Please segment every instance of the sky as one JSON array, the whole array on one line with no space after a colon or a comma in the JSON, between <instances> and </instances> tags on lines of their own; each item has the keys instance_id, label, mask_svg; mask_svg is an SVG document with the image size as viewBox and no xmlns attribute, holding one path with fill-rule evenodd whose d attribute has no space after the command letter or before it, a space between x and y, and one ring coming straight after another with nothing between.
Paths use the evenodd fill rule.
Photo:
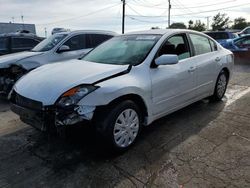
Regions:
<instances>
[{"instance_id":1,"label":"sky","mask_svg":"<svg viewBox=\"0 0 250 188\"><path fill-rule=\"evenodd\" d=\"M110 30L121 34L122 0L0 0L0 22L7 22L22 23L22 15L24 23L32 23L36 24L36 31L39 36L45 36L45 27L49 36L52 29L56 27L63 27L71 30L86 29L93 29ZM171 0L172 9L171 10L171 23L178 22L183 22L187 24L189 20L200 20L207 24L207 16L212 24L212 17L219 12L227 14L232 20L238 17L245 17L250 23L250 0L245 0ZM152 27L166 28L168 20L168 0L126 0L126 5L125 32L150 29Z\"/></svg>"}]
</instances>

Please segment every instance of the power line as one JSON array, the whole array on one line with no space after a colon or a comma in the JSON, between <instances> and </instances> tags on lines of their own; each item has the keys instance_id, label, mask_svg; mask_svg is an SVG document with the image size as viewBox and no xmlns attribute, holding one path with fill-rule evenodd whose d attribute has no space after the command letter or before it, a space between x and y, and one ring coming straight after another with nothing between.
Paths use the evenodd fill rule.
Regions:
<instances>
[{"instance_id":1,"label":"power line","mask_svg":"<svg viewBox=\"0 0 250 188\"><path fill-rule=\"evenodd\" d=\"M212 6L223 4L231 2L234 2L238 0L231 0L229 1L219 2L217 3L204 5L194 6L188 7L190 6L186 6L182 8L172 8L175 9L185 9L186 8L191 9L200 8Z\"/></svg>"},{"instance_id":2,"label":"power line","mask_svg":"<svg viewBox=\"0 0 250 188\"><path fill-rule=\"evenodd\" d=\"M182 7L178 6L180 5L174 5L173 3L172 9L192 9L199 8L208 7L212 6L219 5L223 4L238 1L236 0L229 0L227 1L220 2L209 4L205 4L197 6L187 6L182 4ZM161 9L168 9L168 7L164 7L163 8L162 3L154 5L148 5L142 4L132 3L130 2L131 5L137 6L150 8Z\"/></svg>"},{"instance_id":3,"label":"power line","mask_svg":"<svg viewBox=\"0 0 250 188\"><path fill-rule=\"evenodd\" d=\"M205 11L199 12L195 12L187 14L182 14L172 15L175 16L183 16L187 15L200 14L205 13L218 11L222 10L233 9L238 7L247 6L245 5L250 5L250 3L246 3L244 4L236 5L223 8L216 9Z\"/></svg>"},{"instance_id":4,"label":"power line","mask_svg":"<svg viewBox=\"0 0 250 188\"><path fill-rule=\"evenodd\" d=\"M66 19L53 22L46 23L42 24L36 24L39 26L47 25L51 25L59 23L67 22L73 20L85 17L95 14L99 14L98 13L103 11L117 6L121 4L119 3L115 3L117 4L112 4L114 5L110 6L94 11L87 14L74 17Z\"/></svg>"},{"instance_id":5,"label":"power line","mask_svg":"<svg viewBox=\"0 0 250 188\"><path fill-rule=\"evenodd\" d=\"M181 14L179 14L171 15L175 17L182 16L200 14L205 13L218 11L222 10L233 9L238 7L247 6L245 5L250 5L250 3L246 3L244 4L236 5L223 8L215 9L206 11L196 12ZM139 14L141 15L128 15L126 16L139 17L157 17L161 18L159 17L165 17L161 15L148 16L150 15L145 15Z\"/></svg>"}]
</instances>

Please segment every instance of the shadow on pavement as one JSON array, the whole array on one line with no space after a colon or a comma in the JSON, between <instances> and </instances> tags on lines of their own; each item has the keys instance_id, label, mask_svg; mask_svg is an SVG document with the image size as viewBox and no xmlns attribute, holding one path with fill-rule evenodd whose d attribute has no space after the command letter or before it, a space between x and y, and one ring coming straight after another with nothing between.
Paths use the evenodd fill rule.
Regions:
<instances>
[{"instance_id":1,"label":"shadow on pavement","mask_svg":"<svg viewBox=\"0 0 250 188\"><path fill-rule=\"evenodd\" d=\"M45 134L43 134L30 127L11 134L0 137L0 160L2 161L0 165L0 186L18 186L22 187L31 186L41 187L46 186L51 187L66 187L69 185L75 187L82 187L79 185L87 185L95 187L101 186L106 187L113 186L127 179L133 183L136 182L142 185L148 184L144 178L137 175L142 170L146 170L148 165L151 165L161 160L166 153L183 142L191 136L196 134L217 117L224 107L225 103L208 103L205 99L187 107L163 118L144 128L136 144L129 150L122 154L115 154L109 149L105 147L90 126L72 127L68 129L67 138L63 139L59 137L49 137Z\"/></svg>"}]
</instances>

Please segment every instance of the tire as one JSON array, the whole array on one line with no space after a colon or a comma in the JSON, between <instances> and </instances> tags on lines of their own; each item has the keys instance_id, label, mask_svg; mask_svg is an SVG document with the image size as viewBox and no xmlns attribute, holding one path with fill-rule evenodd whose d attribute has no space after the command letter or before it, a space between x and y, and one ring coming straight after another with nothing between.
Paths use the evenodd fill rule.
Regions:
<instances>
[{"instance_id":1,"label":"tire","mask_svg":"<svg viewBox=\"0 0 250 188\"><path fill-rule=\"evenodd\" d=\"M210 98L211 101L221 101L225 94L227 88L228 82L228 77L227 73L223 70L222 70L219 75L217 79L214 91L214 93Z\"/></svg>"},{"instance_id":2,"label":"tire","mask_svg":"<svg viewBox=\"0 0 250 188\"><path fill-rule=\"evenodd\" d=\"M100 133L108 145L108 146L117 151L124 151L134 144L141 130L142 121L142 117L141 112L138 106L131 100L127 100L117 104L109 107L103 111L102 111L100 116L98 117L98 121L96 121L95 125L97 129L98 133Z\"/></svg>"}]
</instances>

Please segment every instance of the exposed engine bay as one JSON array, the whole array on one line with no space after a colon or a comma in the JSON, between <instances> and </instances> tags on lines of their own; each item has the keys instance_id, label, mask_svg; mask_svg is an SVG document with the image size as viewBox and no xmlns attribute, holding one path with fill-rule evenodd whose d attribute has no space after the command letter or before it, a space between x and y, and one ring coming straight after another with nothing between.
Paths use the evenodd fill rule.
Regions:
<instances>
[{"instance_id":1,"label":"exposed engine bay","mask_svg":"<svg viewBox=\"0 0 250 188\"><path fill-rule=\"evenodd\" d=\"M26 73L27 73L27 71L21 67L19 66L14 65L8 68L0 69L0 94L8 95L8 94L11 90L16 81Z\"/></svg>"}]
</instances>

